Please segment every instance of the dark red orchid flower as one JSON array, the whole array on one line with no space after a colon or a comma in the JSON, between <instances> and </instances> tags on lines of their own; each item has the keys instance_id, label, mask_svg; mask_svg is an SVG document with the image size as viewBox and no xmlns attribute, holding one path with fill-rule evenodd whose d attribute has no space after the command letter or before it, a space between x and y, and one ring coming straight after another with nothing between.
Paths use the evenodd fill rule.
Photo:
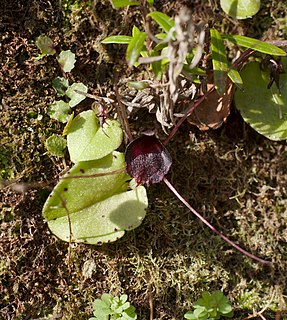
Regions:
<instances>
[{"instance_id":1,"label":"dark red orchid flower","mask_svg":"<svg viewBox=\"0 0 287 320\"><path fill-rule=\"evenodd\" d=\"M135 179L138 185L143 184L149 185L156 183L161 182L170 169L172 162L170 154L160 141L153 135L143 135L129 143L126 149L125 154L125 160L127 164L127 173Z\"/></svg>"}]
</instances>

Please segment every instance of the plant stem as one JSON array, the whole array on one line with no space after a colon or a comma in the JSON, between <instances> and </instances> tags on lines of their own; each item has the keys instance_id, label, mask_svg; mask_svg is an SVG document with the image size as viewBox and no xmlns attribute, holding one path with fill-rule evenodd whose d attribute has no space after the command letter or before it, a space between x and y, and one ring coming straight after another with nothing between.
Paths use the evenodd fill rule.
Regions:
<instances>
[{"instance_id":1,"label":"plant stem","mask_svg":"<svg viewBox=\"0 0 287 320\"><path fill-rule=\"evenodd\" d=\"M168 187L184 205L198 218L207 226L214 232L221 237L221 238L232 246L244 255L251 259L255 260L263 264L267 265L272 266L272 262L262 259L248 252L236 244L231 240L228 238L214 227L199 213L183 198L173 186L167 179L168 178L164 177L163 180Z\"/></svg>"}]
</instances>

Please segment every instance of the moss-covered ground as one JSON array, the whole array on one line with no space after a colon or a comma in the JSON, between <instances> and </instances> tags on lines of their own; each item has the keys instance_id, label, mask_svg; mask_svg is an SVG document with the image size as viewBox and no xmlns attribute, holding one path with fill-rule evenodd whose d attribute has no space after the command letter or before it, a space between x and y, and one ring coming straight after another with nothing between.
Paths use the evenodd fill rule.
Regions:
<instances>
[{"instance_id":1,"label":"moss-covered ground","mask_svg":"<svg viewBox=\"0 0 287 320\"><path fill-rule=\"evenodd\" d=\"M222 290L231 301L235 312L234 319L243 319L251 315L256 319L286 319L287 274L287 142L273 142L259 135L244 123L239 113L233 108L227 121L219 130L203 132L185 122L168 146L174 162L168 178L188 201L212 223L246 249L273 262L273 267L263 266L242 256L204 226L172 195L163 183L148 188L149 206L146 218L140 227L128 233L117 242L100 246L72 244L70 272L67 265L68 245L52 236L40 213L49 192L47 188L32 188L21 194L6 187L0 191L0 319L88 319L92 314L92 301L106 291L116 295L126 293L137 310L139 320L150 319L153 308L153 319L181 319L203 291ZM137 72L126 67L123 47L101 45L100 40L111 34L130 34L133 23L140 25L141 16L137 8L133 7L128 10L114 10L108 0L51 1L45 0L3 0L0 6L0 179L22 182L42 182L55 179L69 162L47 154L44 141L54 133L61 134L63 126L47 116L47 107L57 98L50 82L62 73L53 55L36 61L39 51L35 44L35 38L43 33L53 39L58 52L69 49L77 55L77 64L69 78L86 84L94 94L106 96L114 89L115 70L124 79ZM155 1L155 8L172 16L184 4L191 7L195 21L203 21L221 32L273 39L287 39L286 7L285 1L263 1L259 13L251 19L236 21L226 16L221 10L218 1ZM164 137L153 115L142 109L130 122L135 134L157 126L160 136ZM88 99L80 108L89 109L93 101ZM255 314L266 307L261 315Z\"/></svg>"}]
</instances>

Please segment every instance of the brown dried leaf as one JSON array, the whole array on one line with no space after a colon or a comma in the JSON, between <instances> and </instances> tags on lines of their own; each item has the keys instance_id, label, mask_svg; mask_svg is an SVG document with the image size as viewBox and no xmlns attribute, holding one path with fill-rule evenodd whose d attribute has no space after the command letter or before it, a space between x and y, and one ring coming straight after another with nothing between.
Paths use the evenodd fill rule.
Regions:
<instances>
[{"instance_id":1,"label":"brown dried leaf","mask_svg":"<svg viewBox=\"0 0 287 320\"><path fill-rule=\"evenodd\" d=\"M187 119L190 124L196 125L199 129L203 131L211 129L216 129L220 127L226 119L230 113L230 106L232 98L234 86L232 82L228 79L226 90L224 95L220 96L216 90L210 93L206 98L194 111ZM207 87L208 89L213 85L208 83Z\"/></svg>"}]
</instances>

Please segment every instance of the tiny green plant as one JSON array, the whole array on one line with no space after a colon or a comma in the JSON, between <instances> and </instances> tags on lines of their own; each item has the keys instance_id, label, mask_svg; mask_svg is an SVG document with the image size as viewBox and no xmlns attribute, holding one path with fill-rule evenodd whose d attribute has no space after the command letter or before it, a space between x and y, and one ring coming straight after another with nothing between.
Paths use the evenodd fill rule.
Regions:
<instances>
[{"instance_id":1,"label":"tiny green plant","mask_svg":"<svg viewBox=\"0 0 287 320\"><path fill-rule=\"evenodd\" d=\"M53 102L48 108L47 113L50 117L60 122L65 123L71 121L73 117L73 112L71 115L71 109L77 106L82 101L85 99L85 93L87 93L88 89L82 82L70 84L65 75L73 70L76 60L76 55L69 50L61 51L59 55L57 55L52 39L44 35L40 35L35 42L41 53L35 60L39 60L48 55L55 55L61 69L65 77L59 77L59 76L52 80L52 85L57 95L57 97L62 98ZM46 146L49 153L60 158L64 156L64 150L66 143L63 137L57 135L53 135L47 139Z\"/></svg>"},{"instance_id":2,"label":"tiny green plant","mask_svg":"<svg viewBox=\"0 0 287 320\"><path fill-rule=\"evenodd\" d=\"M93 317L89 318L89 320L130 320L137 319L137 315L133 306L127 301L128 297L125 293L119 297L114 297L110 294L103 294L100 299L96 299L93 304Z\"/></svg>"},{"instance_id":3,"label":"tiny green plant","mask_svg":"<svg viewBox=\"0 0 287 320\"><path fill-rule=\"evenodd\" d=\"M219 290L212 293L204 292L199 300L197 300L193 306L194 310L187 312L184 316L185 319L194 320L214 320L219 319L222 317L230 318L233 317L233 313L231 304L227 297Z\"/></svg>"}]
</instances>

